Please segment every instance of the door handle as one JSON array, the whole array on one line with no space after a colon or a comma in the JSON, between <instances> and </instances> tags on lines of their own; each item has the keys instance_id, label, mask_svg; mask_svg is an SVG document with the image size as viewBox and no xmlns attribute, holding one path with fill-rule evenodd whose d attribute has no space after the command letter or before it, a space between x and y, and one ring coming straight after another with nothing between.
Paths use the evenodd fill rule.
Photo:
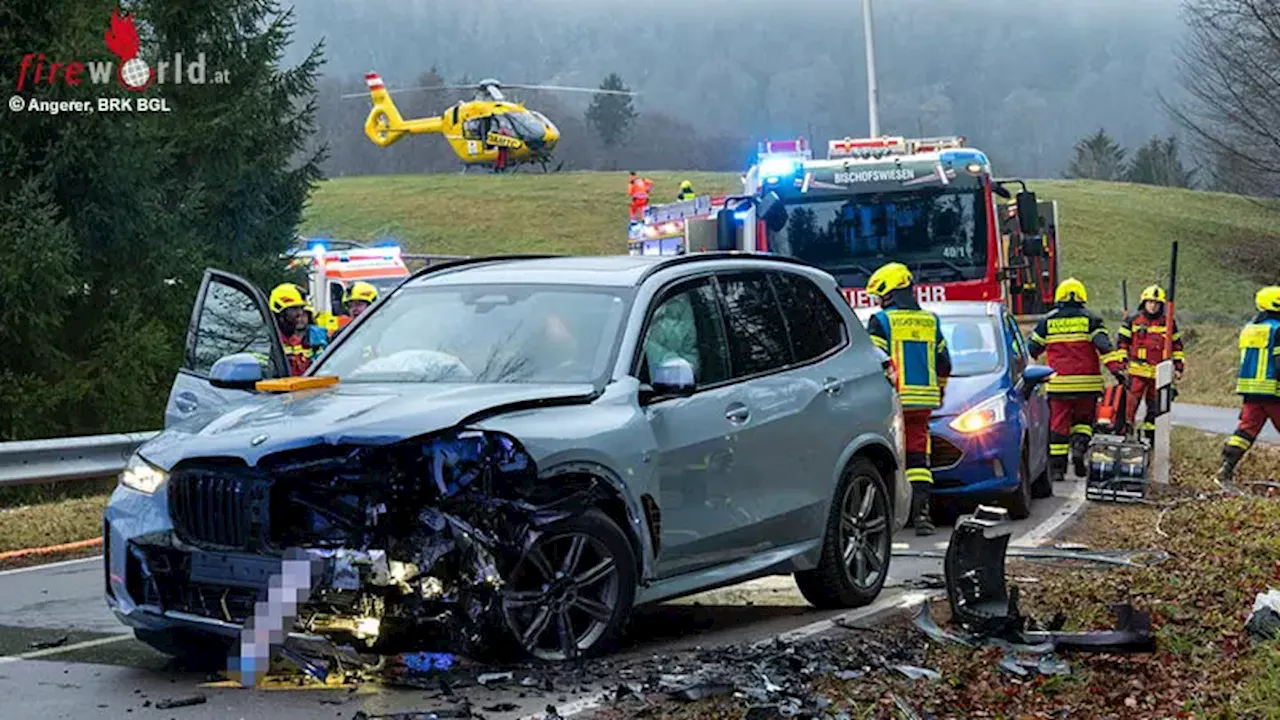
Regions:
<instances>
[{"instance_id":1,"label":"door handle","mask_svg":"<svg viewBox=\"0 0 1280 720\"><path fill-rule=\"evenodd\" d=\"M198 397L192 393L188 392L182 392L177 395L174 402L176 407L180 412L189 413L193 411L198 407L199 403Z\"/></svg>"},{"instance_id":2,"label":"door handle","mask_svg":"<svg viewBox=\"0 0 1280 720\"><path fill-rule=\"evenodd\" d=\"M823 391L830 395L835 395L839 393L843 386L843 381L835 378L827 378L823 385Z\"/></svg>"},{"instance_id":3,"label":"door handle","mask_svg":"<svg viewBox=\"0 0 1280 720\"><path fill-rule=\"evenodd\" d=\"M744 404L736 403L726 408L725 417L729 422L737 424L745 423L749 418L749 410Z\"/></svg>"}]
</instances>

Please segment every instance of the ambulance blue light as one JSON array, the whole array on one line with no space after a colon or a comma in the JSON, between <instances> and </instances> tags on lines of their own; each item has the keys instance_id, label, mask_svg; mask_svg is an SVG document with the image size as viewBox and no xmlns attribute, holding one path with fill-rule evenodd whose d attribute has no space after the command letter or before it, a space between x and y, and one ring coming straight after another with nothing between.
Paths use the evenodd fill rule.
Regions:
<instances>
[{"instance_id":1,"label":"ambulance blue light","mask_svg":"<svg viewBox=\"0 0 1280 720\"><path fill-rule=\"evenodd\" d=\"M778 178L785 176L789 176L795 173L797 169L797 163L793 158L777 157L767 157L760 162L760 175L769 179L768 182L776 182Z\"/></svg>"}]
</instances>

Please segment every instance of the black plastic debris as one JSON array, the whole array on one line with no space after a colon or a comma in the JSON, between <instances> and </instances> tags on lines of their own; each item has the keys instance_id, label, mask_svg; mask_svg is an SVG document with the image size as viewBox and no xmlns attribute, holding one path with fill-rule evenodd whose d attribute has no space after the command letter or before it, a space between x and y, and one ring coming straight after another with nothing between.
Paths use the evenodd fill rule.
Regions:
<instances>
[{"instance_id":1,"label":"black plastic debris","mask_svg":"<svg viewBox=\"0 0 1280 720\"><path fill-rule=\"evenodd\" d=\"M44 641L34 641L29 644L29 647L34 650L40 650L53 648L61 646L68 642L69 636L65 634L55 639Z\"/></svg>"},{"instance_id":2,"label":"black plastic debris","mask_svg":"<svg viewBox=\"0 0 1280 720\"><path fill-rule=\"evenodd\" d=\"M1007 585L1005 574L1005 555L1011 530L1006 521L1007 511L980 505L973 515L960 518L947 549L945 565L947 593L954 621L968 636L949 633L938 628L927 616L927 606L916 619L916 626L936 640L952 642L972 647L978 644L1015 644L1029 651L1033 645L1041 651L1131 653L1150 653L1156 650L1150 615L1136 610L1129 604L1111 607L1118 621L1110 631L1060 632L1066 617L1057 616L1048 624L1049 630L1040 630L1032 620L1021 613L1018 603L1018 587Z\"/></svg>"},{"instance_id":3,"label":"black plastic debris","mask_svg":"<svg viewBox=\"0 0 1280 720\"><path fill-rule=\"evenodd\" d=\"M1266 640L1280 636L1280 590L1270 589L1265 593L1259 593L1256 597L1250 616L1246 624L1246 629L1255 639Z\"/></svg>"},{"instance_id":4,"label":"black plastic debris","mask_svg":"<svg viewBox=\"0 0 1280 720\"><path fill-rule=\"evenodd\" d=\"M518 709L518 705L514 703L506 702L499 703L482 707L483 710L490 712L509 712Z\"/></svg>"},{"instance_id":5,"label":"black plastic debris","mask_svg":"<svg viewBox=\"0 0 1280 720\"><path fill-rule=\"evenodd\" d=\"M207 702L206 696L201 694L179 698L168 699L160 701L155 704L155 709L172 709L193 706L203 704Z\"/></svg>"},{"instance_id":6,"label":"black plastic debris","mask_svg":"<svg viewBox=\"0 0 1280 720\"><path fill-rule=\"evenodd\" d=\"M731 695L735 689L732 685L721 683L709 683L683 688L670 694L673 699L690 702L706 699Z\"/></svg>"}]
</instances>

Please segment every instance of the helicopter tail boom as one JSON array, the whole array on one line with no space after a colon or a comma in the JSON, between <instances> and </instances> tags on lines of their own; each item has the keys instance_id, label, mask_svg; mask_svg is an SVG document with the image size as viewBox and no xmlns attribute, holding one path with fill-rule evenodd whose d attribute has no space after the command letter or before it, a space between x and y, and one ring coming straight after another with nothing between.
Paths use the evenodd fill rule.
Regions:
<instances>
[{"instance_id":1,"label":"helicopter tail boom","mask_svg":"<svg viewBox=\"0 0 1280 720\"><path fill-rule=\"evenodd\" d=\"M379 74L375 72L368 72L365 77L373 105L367 117L364 130L367 136L373 143L381 147L387 147L408 133L434 133L443 131L443 123L440 117L430 117L405 121L401 116Z\"/></svg>"}]
</instances>

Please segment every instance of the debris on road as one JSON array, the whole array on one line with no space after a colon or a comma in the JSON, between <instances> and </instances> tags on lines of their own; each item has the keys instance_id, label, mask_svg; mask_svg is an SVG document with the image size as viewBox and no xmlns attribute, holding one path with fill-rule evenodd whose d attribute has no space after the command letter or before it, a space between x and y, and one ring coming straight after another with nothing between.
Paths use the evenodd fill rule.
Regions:
<instances>
[{"instance_id":1,"label":"debris on road","mask_svg":"<svg viewBox=\"0 0 1280 720\"><path fill-rule=\"evenodd\" d=\"M907 665L896 665L893 669L901 673L910 679L915 680L919 680L923 679L930 680L938 680L942 678L941 674L936 671L931 669Z\"/></svg>"},{"instance_id":2,"label":"debris on road","mask_svg":"<svg viewBox=\"0 0 1280 720\"><path fill-rule=\"evenodd\" d=\"M1005 572L1005 558L1011 527L1006 523L1007 511L980 505L973 515L963 517L958 521L947 549L945 563L947 593L954 621L972 636L966 642L980 644L989 638L1026 646L1047 645L1057 650L1083 652L1148 653L1156 651L1150 616L1126 604L1112 606L1118 621L1112 631L1064 633L1059 631L1066 618L1056 618L1048 624L1049 630L1037 630L1034 621L1022 615L1018 602L1018 586L1007 587ZM955 639L934 626L925 618L917 622L917 626L931 635L950 641Z\"/></svg>"},{"instance_id":3,"label":"debris on road","mask_svg":"<svg viewBox=\"0 0 1280 720\"><path fill-rule=\"evenodd\" d=\"M196 695L163 700L156 703L154 707L157 709L172 709L193 706L203 704L207 702L207 697L201 693Z\"/></svg>"}]
</instances>

